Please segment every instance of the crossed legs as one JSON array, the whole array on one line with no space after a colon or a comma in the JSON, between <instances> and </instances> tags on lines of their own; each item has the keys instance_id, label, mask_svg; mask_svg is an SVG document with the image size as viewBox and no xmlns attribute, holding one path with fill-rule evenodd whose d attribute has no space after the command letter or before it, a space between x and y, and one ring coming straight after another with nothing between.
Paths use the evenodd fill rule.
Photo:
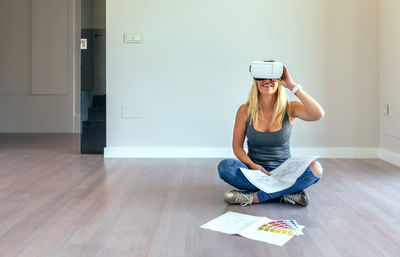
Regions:
<instances>
[{"instance_id":1,"label":"crossed legs","mask_svg":"<svg viewBox=\"0 0 400 257\"><path fill-rule=\"evenodd\" d=\"M277 192L269 194L264 192L260 190L250 183L240 170L241 167L246 168L248 167L241 162L237 160L233 159L225 159L219 163L218 168L219 174L221 178L226 182L236 188L242 190L253 191L253 203L262 202L288 194L294 193L302 190L318 182L323 173L323 168L320 162L316 161L313 161L300 177L296 180L295 184L288 188L284 190ZM271 167L266 166L267 170L270 170L275 167L269 166Z\"/></svg>"}]
</instances>

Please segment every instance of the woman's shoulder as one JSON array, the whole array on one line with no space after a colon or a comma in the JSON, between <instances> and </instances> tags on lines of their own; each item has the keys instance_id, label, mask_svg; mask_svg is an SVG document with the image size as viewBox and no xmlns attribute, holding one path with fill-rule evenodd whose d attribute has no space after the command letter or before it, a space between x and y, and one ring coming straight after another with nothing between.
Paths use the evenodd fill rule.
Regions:
<instances>
[{"instance_id":1,"label":"woman's shoulder","mask_svg":"<svg viewBox=\"0 0 400 257\"><path fill-rule=\"evenodd\" d=\"M246 104L242 104L238 109L237 114L237 118L239 118L241 120L246 120L247 122L248 112L248 105Z\"/></svg>"},{"instance_id":2,"label":"woman's shoulder","mask_svg":"<svg viewBox=\"0 0 400 257\"><path fill-rule=\"evenodd\" d=\"M240 112L247 113L248 109L248 104L243 104L238 108L238 112Z\"/></svg>"}]
</instances>

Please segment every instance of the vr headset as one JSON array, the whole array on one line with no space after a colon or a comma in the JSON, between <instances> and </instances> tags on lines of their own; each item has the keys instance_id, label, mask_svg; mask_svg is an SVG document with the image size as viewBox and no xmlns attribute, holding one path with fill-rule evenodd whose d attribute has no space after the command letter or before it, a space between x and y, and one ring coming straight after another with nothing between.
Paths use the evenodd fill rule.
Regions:
<instances>
[{"instance_id":1,"label":"vr headset","mask_svg":"<svg viewBox=\"0 0 400 257\"><path fill-rule=\"evenodd\" d=\"M283 72L283 64L279 62L264 62L259 61L255 62L252 62L249 67L249 70L252 76L255 80L276 79L281 79Z\"/></svg>"}]
</instances>

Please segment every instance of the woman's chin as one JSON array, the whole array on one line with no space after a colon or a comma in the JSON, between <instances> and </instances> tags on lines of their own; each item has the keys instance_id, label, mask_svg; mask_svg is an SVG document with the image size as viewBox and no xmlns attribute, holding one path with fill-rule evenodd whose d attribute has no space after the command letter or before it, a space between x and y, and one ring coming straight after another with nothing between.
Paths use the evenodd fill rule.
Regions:
<instances>
[{"instance_id":1,"label":"woman's chin","mask_svg":"<svg viewBox=\"0 0 400 257\"><path fill-rule=\"evenodd\" d=\"M259 89L259 93L264 94L273 94L277 91L272 87L267 87Z\"/></svg>"}]
</instances>

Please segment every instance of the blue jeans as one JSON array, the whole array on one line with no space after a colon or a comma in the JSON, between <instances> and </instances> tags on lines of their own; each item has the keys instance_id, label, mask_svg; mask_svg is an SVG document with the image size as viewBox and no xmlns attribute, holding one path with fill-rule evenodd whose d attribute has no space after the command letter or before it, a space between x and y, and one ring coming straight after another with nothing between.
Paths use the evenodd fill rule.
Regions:
<instances>
[{"instance_id":1,"label":"blue jeans","mask_svg":"<svg viewBox=\"0 0 400 257\"><path fill-rule=\"evenodd\" d=\"M257 196L260 202L262 202L282 196L286 194L294 193L302 190L316 183L320 180L320 177L315 176L309 166L291 187L284 190L272 193L267 193L260 190L251 183L243 174L239 168L248 168L245 164L235 159L224 159L219 163L218 167L218 171L221 178L223 180L237 189L250 191L257 192ZM264 166L265 169L270 172L278 166Z\"/></svg>"}]
</instances>

